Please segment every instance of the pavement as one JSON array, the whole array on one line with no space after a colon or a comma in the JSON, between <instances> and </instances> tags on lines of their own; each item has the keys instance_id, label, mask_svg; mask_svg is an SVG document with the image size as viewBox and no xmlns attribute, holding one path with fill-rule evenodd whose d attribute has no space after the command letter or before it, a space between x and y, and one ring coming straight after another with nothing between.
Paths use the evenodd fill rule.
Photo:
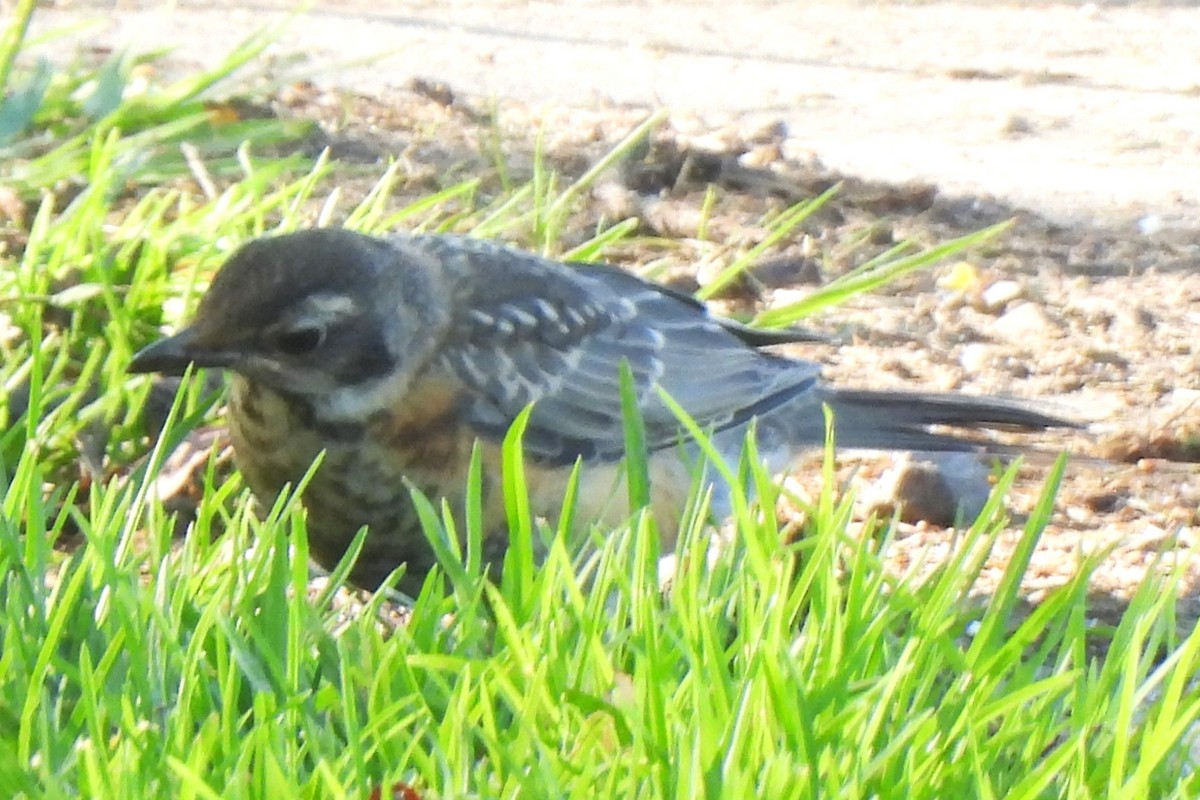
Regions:
<instances>
[{"instance_id":1,"label":"pavement","mask_svg":"<svg viewBox=\"0 0 1200 800\"><path fill-rule=\"evenodd\" d=\"M953 194L987 195L1070 224L1100 223L1136 234L1163 229L1200 230L1200 5L1194 0L1172 4L917 2L656 0L601 2L582 0L369 3L354 1L317 3L292 18L270 53L273 61L314 80L372 94L420 78L441 81L460 93L546 106L602 107L607 105L661 107L714 125L784 123L790 146L850 175L893 182L928 181ZM125 48L137 52L171 46L170 62L182 69L216 62L254 28L287 20L289 4L265 2L60 2L37 9L34 32L87 23L44 46L46 55L65 61L74 46Z\"/></svg>"}]
</instances>

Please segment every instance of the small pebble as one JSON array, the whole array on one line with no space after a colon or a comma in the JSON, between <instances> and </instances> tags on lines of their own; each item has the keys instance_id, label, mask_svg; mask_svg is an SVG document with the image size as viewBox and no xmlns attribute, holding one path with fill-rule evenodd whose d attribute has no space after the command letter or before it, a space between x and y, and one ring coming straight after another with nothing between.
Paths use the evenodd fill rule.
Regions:
<instances>
[{"instance_id":1,"label":"small pebble","mask_svg":"<svg viewBox=\"0 0 1200 800\"><path fill-rule=\"evenodd\" d=\"M996 319L991 328L993 332L1011 341L1033 343L1057 333L1054 326L1041 308L1033 303L1024 302L1012 307Z\"/></svg>"},{"instance_id":2,"label":"small pebble","mask_svg":"<svg viewBox=\"0 0 1200 800\"><path fill-rule=\"evenodd\" d=\"M1163 218L1155 214L1150 214L1140 218L1137 222L1137 228L1139 233L1143 235L1152 235L1162 230L1164 226Z\"/></svg>"},{"instance_id":3,"label":"small pebble","mask_svg":"<svg viewBox=\"0 0 1200 800\"><path fill-rule=\"evenodd\" d=\"M971 375L979 375L986 371L994 361L993 347L989 344L978 342L974 342L964 346L959 357L959 361L962 367Z\"/></svg>"},{"instance_id":4,"label":"small pebble","mask_svg":"<svg viewBox=\"0 0 1200 800\"><path fill-rule=\"evenodd\" d=\"M997 313L1001 311L1011 302L1023 296L1023 286L1015 280L997 280L982 291L979 298L981 310L991 313Z\"/></svg>"}]
</instances>

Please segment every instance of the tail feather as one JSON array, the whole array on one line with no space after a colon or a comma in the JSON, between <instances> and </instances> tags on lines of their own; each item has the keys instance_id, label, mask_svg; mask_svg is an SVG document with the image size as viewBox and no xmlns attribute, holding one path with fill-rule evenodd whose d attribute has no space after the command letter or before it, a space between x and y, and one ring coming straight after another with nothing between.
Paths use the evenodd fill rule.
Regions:
<instances>
[{"instance_id":1,"label":"tail feather","mask_svg":"<svg viewBox=\"0 0 1200 800\"><path fill-rule=\"evenodd\" d=\"M966 431L989 430L1034 431L1055 428L1080 428L1080 424L1039 409L1025 402L1004 398L925 393L907 393L861 390L829 389L824 401L834 409L836 441L840 447L855 449L938 451L980 451L1002 452L1019 449L951 432L931 431L930 426L962 429Z\"/></svg>"}]
</instances>

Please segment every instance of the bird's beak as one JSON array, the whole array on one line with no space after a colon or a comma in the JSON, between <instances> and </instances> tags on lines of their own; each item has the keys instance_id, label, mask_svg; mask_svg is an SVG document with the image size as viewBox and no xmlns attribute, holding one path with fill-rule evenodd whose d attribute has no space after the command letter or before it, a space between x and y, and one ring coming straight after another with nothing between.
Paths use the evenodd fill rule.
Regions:
<instances>
[{"instance_id":1,"label":"bird's beak","mask_svg":"<svg viewBox=\"0 0 1200 800\"><path fill-rule=\"evenodd\" d=\"M160 373L166 375L182 375L190 364L200 368L231 368L240 358L236 351L214 346L203 341L196 327L192 326L184 329L178 333L147 346L135 355L127 368L130 373Z\"/></svg>"}]
</instances>

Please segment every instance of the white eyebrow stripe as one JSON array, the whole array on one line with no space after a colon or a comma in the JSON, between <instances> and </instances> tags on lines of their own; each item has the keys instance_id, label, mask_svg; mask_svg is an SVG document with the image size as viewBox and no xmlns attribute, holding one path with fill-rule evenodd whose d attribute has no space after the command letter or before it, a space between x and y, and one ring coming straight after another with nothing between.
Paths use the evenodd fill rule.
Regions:
<instances>
[{"instance_id":1,"label":"white eyebrow stripe","mask_svg":"<svg viewBox=\"0 0 1200 800\"><path fill-rule=\"evenodd\" d=\"M345 294L325 293L319 293L306 298L304 302L304 310L307 315L323 320L331 320L352 315L358 311L358 306L354 299Z\"/></svg>"}]
</instances>

